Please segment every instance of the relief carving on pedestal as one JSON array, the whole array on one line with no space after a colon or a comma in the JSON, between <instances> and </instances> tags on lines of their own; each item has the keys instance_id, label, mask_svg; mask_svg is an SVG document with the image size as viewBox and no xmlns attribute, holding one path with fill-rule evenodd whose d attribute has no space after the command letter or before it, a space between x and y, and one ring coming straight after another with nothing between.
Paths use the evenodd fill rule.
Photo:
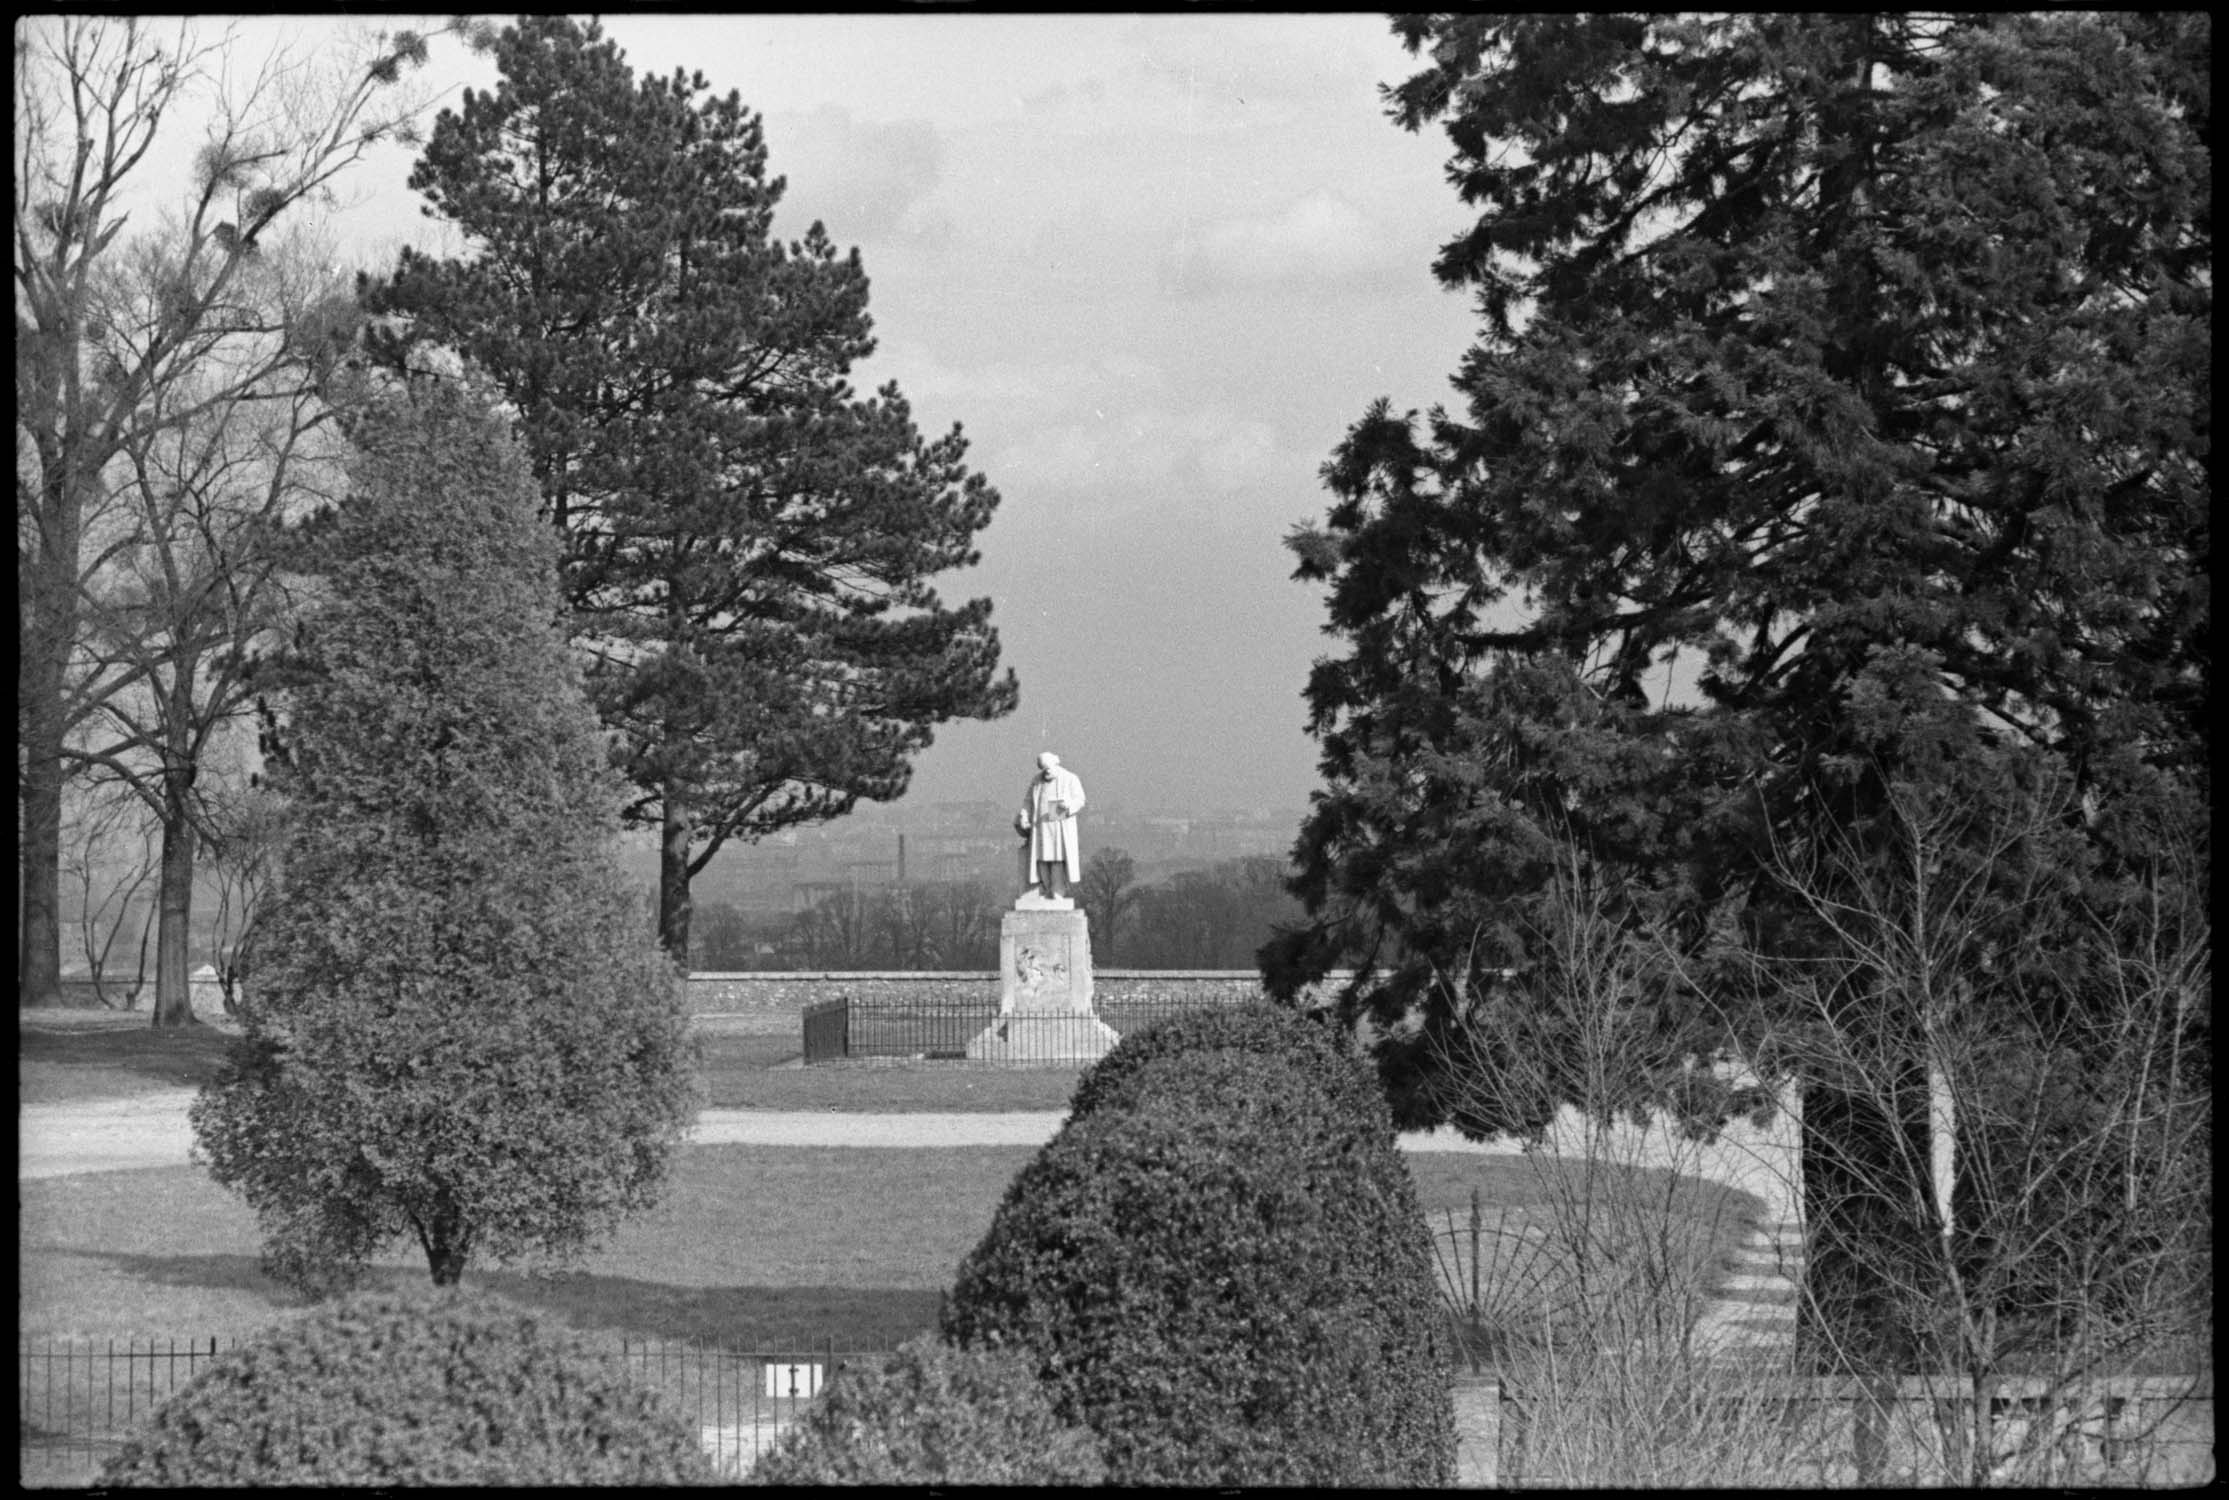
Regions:
<instances>
[{"instance_id":1,"label":"relief carving on pedestal","mask_svg":"<svg viewBox=\"0 0 2229 1500\"><path fill-rule=\"evenodd\" d=\"M1046 985L1065 985L1067 972L1065 963L1051 950L1017 943L1015 955L1015 972L1020 985L1027 990Z\"/></svg>"}]
</instances>

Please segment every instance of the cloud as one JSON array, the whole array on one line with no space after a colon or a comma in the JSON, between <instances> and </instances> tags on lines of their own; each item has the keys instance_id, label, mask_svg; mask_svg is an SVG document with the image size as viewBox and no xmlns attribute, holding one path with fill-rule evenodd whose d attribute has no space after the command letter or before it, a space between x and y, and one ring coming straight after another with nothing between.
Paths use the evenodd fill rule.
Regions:
<instances>
[{"instance_id":1,"label":"cloud","mask_svg":"<svg viewBox=\"0 0 2229 1500\"><path fill-rule=\"evenodd\" d=\"M1179 295L1200 295L1240 287L1350 284L1413 270L1406 248L1379 232L1367 216L1341 195L1319 189L1268 215L1226 217L1183 235L1166 255L1159 270L1164 288Z\"/></svg>"},{"instance_id":2,"label":"cloud","mask_svg":"<svg viewBox=\"0 0 2229 1500\"><path fill-rule=\"evenodd\" d=\"M1085 51L1070 37L1071 57L1060 60L1070 73L1017 96L1016 105L1033 126L1051 129L1210 132L1285 124L1334 107L1373 111L1384 58L1376 49L1354 45L1369 21L1353 16L1205 14L1106 17Z\"/></svg>"},{"instance_id":3,"label":"cloud","mask_svg":"<svg viewBox=\"0 0 2229 1500\"><path fill-rule=\"evenodd\" d=\"M1159 406L1126 409L1096 409L1066 422L1019 430L986 451L986 464L997 462L994 478L1011 489L1104 490L1112 484L1142 505L1171 487L1217 494L1232 494L1276 469L1279 457L1277 434L1270 424L1221 411L1178 413Z\"/></svg>"},{"instance_id":4,"label":"cloud","mask_svg":"<svg viewBox=\"0 0 2229 1500\"><path fill-rule=\"evenodd\" d=\"M886 347L878 357L876 380L886 367L912 398L931 400L938 408L959 411L972 430L979 420L992 419L1003 429L1064 422L1077 414L1138 406L1167 385L1160 366L1120 351L1089 360L986 361L963 369L943 362L920 345L900 344Z\"/></svg>"},{"instance_id":5,"label":"cloud","mask_svg":"<svg viewBox=\"0 0 2229 1500\"><path fill-rule=\"evenodd\" d=\"M1287 451L1275 424L1216 405L1188 406L1159 365L1118 351L1092 360L1005 361L960 369L938 362L916 346L887 349L877 360L917 404L960 414L973 444L970 457L1004 492L1091 491L1126 510L1142 507L1172 487L1216 495L1231 494L1288 471L1312 473L1313 461Z\"/></svg>"},{"instance_id":6,"label":"cloud","mask_svg":"<svg viewBox=\"0 0 2229 1500\"><path fill-rule=\"evenodd\" d=\"M942 181L946 145L936 127L919 120L881 123L859 120L841 106L822 105L807 113L769 117L767 128L770 171L789 181L782 214L783 234L799 233L812 219L821 219L839 245L900 235L931 240L950 233L950 218L927 205Z\"/></svg>"}]
</instances>

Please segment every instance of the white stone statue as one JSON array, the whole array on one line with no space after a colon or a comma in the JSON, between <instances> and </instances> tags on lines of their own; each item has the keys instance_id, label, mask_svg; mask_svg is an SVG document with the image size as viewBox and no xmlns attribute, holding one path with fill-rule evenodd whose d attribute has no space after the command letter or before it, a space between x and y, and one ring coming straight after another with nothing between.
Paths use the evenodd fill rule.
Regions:
<instances>
[{"instance_id":1,"label":"white stone statue","mask_svg":"<svg viewBox=\"0 0 2229 1500\"><path fill-rule=\"evenodd\" d=\"M1085 806L1085 792L1077 776L1061 767L1058 756L1048 751L1038 757L1038 772L1028 785L1015 828L1024 840L1021 856L1021 875L1024 889L1016 909L1037 908L1072 909L1071 887L1081 879L1081 858L1075 815Z\"/></svg>"}]
</instances>

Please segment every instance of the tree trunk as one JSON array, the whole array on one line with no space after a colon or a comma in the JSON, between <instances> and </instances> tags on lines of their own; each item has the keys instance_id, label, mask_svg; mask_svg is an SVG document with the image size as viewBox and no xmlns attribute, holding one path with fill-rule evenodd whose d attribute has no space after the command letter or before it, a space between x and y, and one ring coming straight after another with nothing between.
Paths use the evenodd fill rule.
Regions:
<instances>
[{"instance_id":1,"label":"tree trunk","mask_svg":"<svg viewBox=\"0 0 2229 1500\"><path fill-rule=\"evenodd\" d=\"M1925 1215L1932 1191L1924 1074L1917 1089L1897 1089L1896 1096L1916 1095L1903 1119L1892 1119L1877 1098L1817 1084L1806 1086L1802 1135L1802 1187L1809 1240L1805 1267L1806 1289L1799 1339L1829 1362L1854 1361L1862 1368L1898 1368L1940 1352L1924 1348L1923 1313L1935 1298L1940 1270Z\"/></svg>"},{"instance_id":2,"label":"tree trunk","mask_svg":"<svg viewBox=\"0 0 2229 1500\"><path fill-rule=\"evenodd\" d=\"M429 1253L429 1270L433 1284L439 1288L457 1285L468 1262L468 1252L457 1244L444 1242L436 1245Z\"/></svg>"},{"instance_id":3,"label":"tree trunk","mask_svg":"<svg viewBox=\"0 0 2229 1500\"><path fill-rule=\"evenodd\" d=\"M19 1007L50 1007L62 1005L59 869L63 779L60 676L46 654L26 649L18 720L23 735L20 804L19 886L20 896L19 957Z\"/></svg>"},{"instance_id":4,"label":"tree trunk","mask_svg":"<svg viewBox=\"0 0 2229 1500\"><path fill-rule=\"evenodd\" d=\"M19 1006L48 1007L62 1004L59 869L66 742L70 726L65 694L77 631L83 495L74 480L78 463L69 434L54 423L41 430L34 421L33 440L40 472L30 531L35 539L27 555L19 539L19 575L23 610L19 643L20 847ZM45 347L70 370L76 369L78 339L74 316ZM26 374L38 375L36 356L32 368L19 364L19 421Z\"/></svg>"},{"instance_id":5,"label":"tree trunk","mask_svg":"<svg viewBox=\"0 0 2229 1500\"><path fill-rule=\"evenodd\" d=\"M687 972L691 910L689 862L691 829L684 800L676 783L670 781L664 786L660 860L660 895L659 938L669 958L683 974Z\"/></svg>"},{"instance_id":6,"label":"tree trunk","mask_svg":"<svg viewBox=\"0 0 2229 1500\"><path fill-rule=\"evenodd\" d=\"M427 1256L431 1280L436 1287L449 1287L458 1284L469 1260L472 1236L464 1224L462 1213L450 1207L442 1211L432 1222L421 1226L419 1235L422 1248Z\"/></svg>"},{"instance_id":7,"label":"tree trunk","mask_svg":"<svg viewBox=\"0 0 2229 1500\"><path fill-rule=\"evenodd\" d=\"M166 778L159 885L155 991L151 1024L158 1028L198 1024L191 1003L188 969L196 832L176 772ZM185 775L191 776L190 761Z\"/></svg>"},{"instance_id":8,"label":"tree trunk","mask_svg":"<svg viewBox=\"0 0 2229 1500\"><path fill-rule=\"evenodd\" d=\"M185 730L195 719L193 696L198 669L198 658L189 655L176 664L170 692L160 813L162 840L158 896L157 950L152 1025L158 1028L197 1024L191 1002L189 975L193 886L198 830L193 816L192 797L199 770L198 756Z\"/></svg>"}]
</instances>

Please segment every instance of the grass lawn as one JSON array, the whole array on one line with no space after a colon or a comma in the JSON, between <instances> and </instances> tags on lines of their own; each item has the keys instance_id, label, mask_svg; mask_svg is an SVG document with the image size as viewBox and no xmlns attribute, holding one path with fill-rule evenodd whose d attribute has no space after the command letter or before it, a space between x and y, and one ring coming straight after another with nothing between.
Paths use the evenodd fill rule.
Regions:
<instances>
[{"instance_id":1,"label":"grass lawn","mask_svg":"<svg viewBox=\"0 0 2229 1500\"><path fill-rule=\"evenodd\" d=\"M599 1339L694 1341L757 1351L888 1348L933 1325L939 1300L1032 1148L878 1149L702 1145L682 1149L660 1207L628 1224L576 1267L476 1268L466 1278ZM194 1168L163 1168L19 1182L19 1339L234 1341L299 1311L300 1301L261 1273L254 1213ZM1064 1110L1079 1070L1012 1070L929 1064L797 1068L795 1038L769 1029L710 1027L702 1033L705 1089L712 1104L732 1108L859 1111ZM228 1038L214 1027L155 1033L138 1017L19 1027L19 1098L40 1103L121 1098L201 1083L213 1076ZM1424 1152L1407 1157L1446 1267L1461 1285L1472 1191L1504 1242L1549 1243L1577 1165L1542 1159ZM1651 1172L1626 1180L1627 1195L1677 1203L1676 1239L1697 1270L1725 1262L1760 1206L1716 1185ZM1574 1270L1539 1255L1487 1261L1488 1272L1524 1280L1488 1300L1526 1304L1555 1296ZM402 1244L373 1268L376 1280L421 1282L423 1261Z\"/></svg>"},{"instance_id":2,"label":"grass lawn","mask_svg":"<svg viewBox=\"0 0 2229 1500\"><path fill-rule=\"evenodd\" d=\"M71 1016L67 1025L39 1023L19 1027L19 1104L43 1104L129 1098L181 1087L195 1087L214 1077L230 1036L225 1031L204 1025L154 1031L143 1016Z\"/></svg>"},{"instance_id":3,"label":"grass lawn","mask_svg":"<svg viewBox=\"0 0 2229 1500\"><path fill-rule=\"evenodd\" d=\"M1027 1068L944 1062L845 1063L802 1067L797 1037L703 1033L702 1074L709 1106L794 1111L824 1110L880 1113L1065 1111L1082 1068Z\"/></svg>"},{"instance_id":4,"label":"grass lawn","mask_svg":"<svg viewBox=\"0 0 2229 1500\"><path fill-rule=\"evenodd\" d=\"M782 1032L731 1030L713 1023L699 1030L706 1101L711 1107L894 1113L932 1111L999 1112L1065 1110L1081 1071L1077 1068L1022 1069L946 1063L839 1064L802 1068L800 1039L794 1027ZM153 1031L142 1016L72 1017L67 1025L37 1022L19 1026L19 1102L43 1104L126 1098L182 1087L197 1087L216 1075L229 1033L211 1025Z\"/></svg>"},{"instance_id":5,"label":"grass lawn","mask_svg":"<svg viewBox=\"0 0 2229 1500\"><path fill-rule=\"evenodd\" d=\"M1031 1149L883 1150L716 1145L683 1148L662 1202L571 1271L552 1275L524 1269L469 1271L467 1281L547 1312L586 1333L712 1341L746 1348L887 1347L928 1326L961 1257L981 1235L1010 1179L1032 1155ZM19 1182L19 1336L27 1338L242 1338L300 1308L300 1300L261 1274L254 1213L192 1168L160 1168ZM423 1258L399 1243L376 1274L416 1282L425 1276Z\"/></svg>"},{"instance_id":6,"label":"grass lawn","mask_svg":"<svg viewBox=\"0 0 2229 1500\"><path fill-rule=\"evenodd\" d=\"M884 1346L927 1325L962 1253L974 1243L1029 1149L905 1150L699 1146L682 1151L666 1201L573 1274L484 1273L485 1282L588 1329L744 1344L844 1341ZM19 1183L20 1332L60 1337L243 1336L293 1303L257 1269L254 1215L195 1171L160 1169ZM1080 1070L983 1068L940 1063L799 1067L796 1037L767 1026L727 1028L714 1023L701 1032L707 1101L715 1107L879 1112L1065 1110ZM156 1032L137 1016L76 1016L63 1026L39 1022L19 1027L19 1099L26 1104L121 1098L201 1083L214 1076L228 1036L206 1025ZM1480 1188L1492 1228L1540 1240L1554 1223L1559 1166L1542 1160L1422 1153L1409 1158L1431 1225L1448 1251L1463 1250L1471 1190ZM1676 1196L1695 1256L1723 1262L1759 1211L1751 1199L1693 1181ZM415 1278L423 1267L398 1253L388 1270Z\"/></svg>"},{"instance_id":7,"label":"grass lawn","mask_svg":"<svg viewBox=\"0 0 2229 1500\"><path fill-rule=\"evenodd\" d=\"M764 1352L884 1350L934 1325L939 1301L1032 1147L885 1149L705 1145L682 1148L660 1206L626 1225L577 1267L476 1268L465 1280L538 1310L594 1339L693 1342ZM19 1346L47 1340L232 1343L299 1313L305 1304L261 1273L254 1213L194 1168L159 1168L18 1182ZM929 1109L1062 1108L1075 1075L919 1067L782 1070L778 1038L708 1038L707 1082L718 1102L776 1108ZM159 1036L135 1028L98 1037L24 1036L25 1098L107 1097L200 1082L213 1068L223 1037L208 1031ZM1474 1188L1505 1225L1552 1224L1563 1164L1526 1158L1427 1153L1407 1158L1435 1233L1465 1221ZM1701 1257L1715 1258L1740 1235L1741 1196L1698 1183L1677 1195L1692 1217L1679 1231ZM75 1448L33 1454L46 1468L24 1471L28 1483L84 1485L93 1478L98 1455ZM422 1284L424 1262L401 1243L373 1268L375 1281Z\"/></svg>"},{"instance_id":8,"label":"grass lawn","mask_svg":"<svg viewBox=\"0 0 2229 1500\"><path fill-rule=\"evenodd\" d=\"M930 1149L788 1148L712 1145L683 1148L661 1206L623 1227L606 1247L563 1274L483 1268L467 1280L552 1314L582 1331L649 1339L696 1339L745 1348L887 1347L928 1326L961 1258L979 1239L1013 1176L1034 1153L1027 1147ZM242 1338L301 1305L257 1268L258 1239L253 1212L192 1168L156 1168L19 1182L19 1336L27 1338ZM1554 1167L1522 1159L1434 1153L1410 1157L1420 1196L1436 1229L1466 1214L1471 1190L1512 1215L1546 1215ZM378 1274L416 1281L425 1274L422 1259L398 1246ZM1722 1191L1700 1184L1692 1199L1700 1211L1718 1203Z\"/></svg>"},{"instance_id":9,"label":"grass lawn","mask_svg":"<svg viewBox=\"0 0 2229 1500\"><path fill-rule=\"evenodd\" d=\"M1691 1318L1763 1218L1766 1205L1745 1191L1663 1169L1544 1156L1476 1158L1450 1153L1411 1153L1408 1159L1430 1230L1443 1294L1462 1307L1477 1290L1476 1317L1456 1320L1455 1336L1477 1364L1492 1365L1508 1337L1533 1338L1551 1324L1564 1336L1591 1335L1614 1304L1628 1318L1643 1307ZM1475 1189L1480 1223L1475 1243L1468 1228Z\"/></svg>"}]
</instances>

